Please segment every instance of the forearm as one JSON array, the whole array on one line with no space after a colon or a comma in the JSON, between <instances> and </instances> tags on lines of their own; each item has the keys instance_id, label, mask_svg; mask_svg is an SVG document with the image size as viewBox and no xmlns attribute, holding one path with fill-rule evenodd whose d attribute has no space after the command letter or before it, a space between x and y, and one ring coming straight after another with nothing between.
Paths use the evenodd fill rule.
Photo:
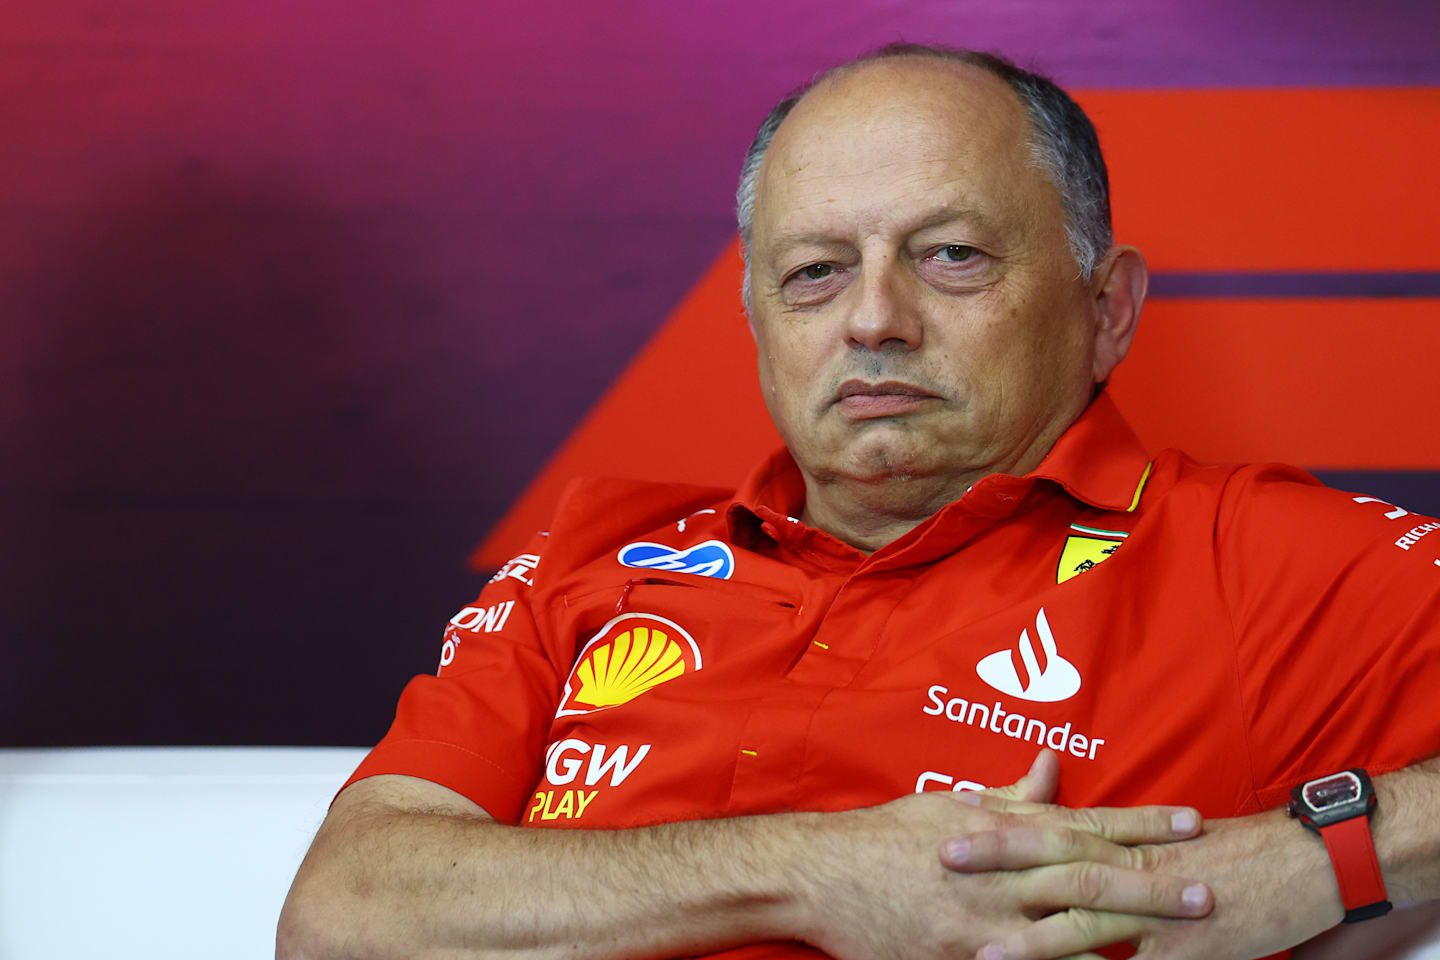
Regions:
<instances>
[{"instance_id":1,"label":"forearm","mask_svg":"<svg viewBox=\"0 0 1440 960\"><path fill-rule=\"evenodd\" d=\"M1372 820L1372 833L1389 897L1394 902L1412 902L1440 898L1440 758L1435 758L1374 779L1378 805Z\"/></svg>"},{"instance_id":2,"label":"forearm","mask_svg":"<svg viewBox=\"0 0 1440 960\"><path fill-rule=\"evenodd\" d=\"M1165 941L1175 956L1227 956L1221 944L1232 944L1240 956L1258 956L1294 944L1340 924L1345 914L1335 873L1322 839L1277 808L1256 815L1209 822L1205 836L1191 845L1175 845L1161 850L1167 869L1184 870L1212 884L1218 908L1208 922L1173 932L1173 939ZM1440 898L1440 760L1430 760L1373 779L1378 801L1370 824L1389 899L1397 903ZM1193 955L1177 947L1188 940L1197 949Z\"/></svg>"},{"instance_id":3,"label":"forearm","mask_svg":"<svg viewBox=\"0 0 1440 960\"><path fill-rule=\"evenodd\" d=\"M1016 927L1039 905L1052 909L1075 905L1149 916L1201 916L1210 906L1183 898L1184 880L1135 869L1130 843L1182 840L1199 828L1198 818L1186 810L1188 826L1176 825L1177 808L1114 810L1088 817L1042 804L1023 818L992 814L950 792L913 793L886 804L843 812L777 814L609 831L538 830L496 825L473 802L439 786L401 776L362 779L341 793L301 867L281 917L276 951L281 960L328 960L332 958L633 957L688 956L766 940L799 939L841 959L965 956L998 932ZM938 848L944 837L1020 820L1059 846L1050 866L1012 876L958 876L942 867Z\"/></svg>"},{"instance_id":4,"label":"forearm","mask_svg":"<svg viewBox=\"0 0 1440 960\"><path fill-rule=\"evenodd\" d=\"M796 892L802 885L798 864L810 815L800 814L685 823L618 831L551 831L502 826L483 819L367 808L322 832L296 881L281 924L281 956L286 958L463 956L632 957L688 955L749 942L800 935Z\"/></svg>"}]
</instances>

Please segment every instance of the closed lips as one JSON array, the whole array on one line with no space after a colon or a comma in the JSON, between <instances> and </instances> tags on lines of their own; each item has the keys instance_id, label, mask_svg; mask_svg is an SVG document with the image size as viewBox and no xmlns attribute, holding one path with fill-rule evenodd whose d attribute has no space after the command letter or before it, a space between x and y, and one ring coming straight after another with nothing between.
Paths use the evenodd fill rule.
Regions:
<instances>
[{"instance_id":1,"label":"closed lips","mask_svg":"<svg viewBox=\"0 0 1440 960\"><path fill-rule=\"evenodd\" d=\"M852 380L842 384L836 398L842 400L852 396L905 396L925 398L936 396L918 387L899 382L889 381L877 384L869 384Z\"/></svg>"}]
</instances>

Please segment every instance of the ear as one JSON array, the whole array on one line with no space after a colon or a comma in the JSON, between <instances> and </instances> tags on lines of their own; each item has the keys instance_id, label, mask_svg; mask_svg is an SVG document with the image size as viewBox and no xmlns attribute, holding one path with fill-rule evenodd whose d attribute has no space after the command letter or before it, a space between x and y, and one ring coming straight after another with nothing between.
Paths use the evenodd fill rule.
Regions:
<instances>
[{"instance_id":1,"label":"ear","mask_svg":"<svg viewBox=\"0 0 1440 960\"><path fill-rule=\"evenodd\" d=\"M1136 331L1141 310L1148 288L1148 269L1142 253L1134 246L1116 246L1109 251L1097 270L1091 285L1097 310L1093 375L1094 382L1103 383L1127 354Z\"/></svg>"}]
</instances>

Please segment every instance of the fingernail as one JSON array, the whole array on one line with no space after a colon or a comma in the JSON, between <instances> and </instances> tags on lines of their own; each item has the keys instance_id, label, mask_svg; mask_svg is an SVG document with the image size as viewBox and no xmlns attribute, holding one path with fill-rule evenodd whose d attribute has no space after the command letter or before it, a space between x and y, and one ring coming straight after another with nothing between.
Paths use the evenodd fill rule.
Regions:
<instances>
[{"instance_id":1,"label":"fingernail","mask_svg":"<svg viewBox=\"0 0 1440 960\"><path fill-rule=\"evenodd\" d=\"M979 954L979 960L1005 960L1006 954L1004 947L996 943L991 943L982 948Z\"/></svg>"},{"instance_id":2,"label":"fingernail","mask_svg":"<svg viewBox=\"0 0 1440 960\"><path fill-rule=\"evenodd\" d=\"M1178 834L1187 834L1194 831L1198 825L1198 818L1196 812L1189 810L1182 810L1174 813L1171 818L1172 830Z\"/></svg>"},{"instance_id":3,"label":"fingernail","mask_svg":"<svg viewBox=\"0 0 1440 960\"><path fill-rule=\"evenodd\" d=\"M946 847L947 858L955 862L963 862L968 859L971 849L971 840L967 837L960 837L948 841Z\"/></svg>"},{"instance_id":4,"label":"fingernail","mask_svg":"<svg viewBox=\"0 0 1440 960\"><path fill-rule=\"evenodd\" d=\"M1208 897L1207 888L1202 884L1197 883L1185 887L1182 892L1182 902L1186 908L1196 911L1202 910L1206 905Z\"/></svg>"},{"instance_id":5,"label":"fingernail","mask_svg":"<svg viewBox=\"0 0 1440 960\"><path fill-rule=\"evenodd\" d=\"M956 801L974 806L981 806L981 799L977 793L973 791L965 790L967 791L953 792L952 795Z\"/></svg>"}]
</instances>

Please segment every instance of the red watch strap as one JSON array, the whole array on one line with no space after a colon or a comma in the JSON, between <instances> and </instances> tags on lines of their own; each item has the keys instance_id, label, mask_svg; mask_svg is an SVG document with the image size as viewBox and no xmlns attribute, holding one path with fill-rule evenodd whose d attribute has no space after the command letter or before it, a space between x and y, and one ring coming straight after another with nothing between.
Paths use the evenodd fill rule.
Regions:
<instances>
[{"instance_id":1,"label":"red watch strap","mask_svg":"<svg viewBox=\"0 0 1440 960\"><path fill-rule=\"evenodd\" d=\"M1319 829L1333 864L1343 904L1346 913L1387 900L1383 878L1375 851L1368 816L1356 816Z\"/></svg>"}]
</instances>

